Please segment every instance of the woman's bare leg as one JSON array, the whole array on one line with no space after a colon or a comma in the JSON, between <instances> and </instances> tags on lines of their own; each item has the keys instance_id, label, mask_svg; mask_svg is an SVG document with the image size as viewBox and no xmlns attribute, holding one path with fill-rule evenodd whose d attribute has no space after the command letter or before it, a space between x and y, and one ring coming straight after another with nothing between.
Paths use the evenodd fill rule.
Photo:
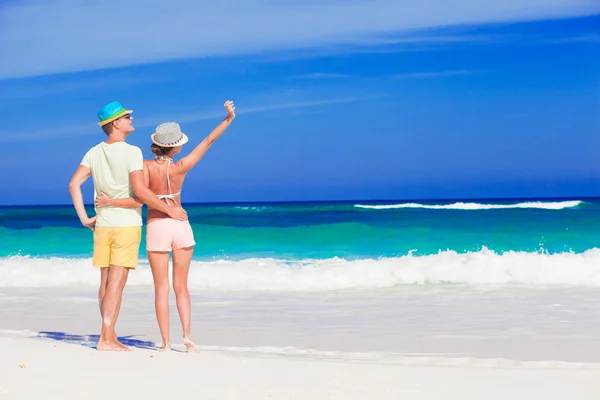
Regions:
<instances>
[{"instance_id":1,"label":"woman's bare leg","mask_svg":"<svg viewBox=\"0 0 600 400\"><path fill-rule=\"evenodd\" d=\"M182 325L184 337L184 344L189 352L198 352L198 349L191 339L191 302L188 287L188 275L194 247L179 249L173 251L173 285L176 297L177 306Z\"/></svg>"},{"instance_id":2,"label":"woman's bare leg","mask_svg":"<svg viewBox=\"0 0 600 400\"><path fill-rule=\"evenodd\" d=\"M158 323L162 339L162 350L166 351L170 350L170 328L169 305L168 299L169 295L169 278L168 274L169 252L154 252L148 251L148 257L153 275L155 294L155 309Z\"/></svg>"}]
</instances>

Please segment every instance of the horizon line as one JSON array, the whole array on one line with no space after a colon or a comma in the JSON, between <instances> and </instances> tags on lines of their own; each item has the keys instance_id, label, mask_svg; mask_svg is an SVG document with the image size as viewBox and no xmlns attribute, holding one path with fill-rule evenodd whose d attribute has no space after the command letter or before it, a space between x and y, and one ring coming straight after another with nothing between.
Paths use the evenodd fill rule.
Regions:
<instances>
[{"instance_id":1,"label":"horizon line","mask_svg":"<svg viewBox=\"0 0 600 400\"><path fill-rule=\"evenodd\" d=\"M570 201L581 200L579 201L600 199L600 196L571 196L565 197L561 196L521 197L490 197L472 198L468 197L462 198L432 198L426 199L422 198L386 199L364 199L310 200L292 200L270 201L234 201L212 202L191 202L182 204L193 206L230 205L283 204L308 204L345 203L364 202L368 203L379 202L429 202L434 201L445 202L468 201L503 201L518 200L522 201L533 200L555 200ZM35 207L73 207L73 204L34 204L8 205L0 204L0 208ZM93 207L93 204L84 204L85 207Z\"/></svg>"}]
</instances>

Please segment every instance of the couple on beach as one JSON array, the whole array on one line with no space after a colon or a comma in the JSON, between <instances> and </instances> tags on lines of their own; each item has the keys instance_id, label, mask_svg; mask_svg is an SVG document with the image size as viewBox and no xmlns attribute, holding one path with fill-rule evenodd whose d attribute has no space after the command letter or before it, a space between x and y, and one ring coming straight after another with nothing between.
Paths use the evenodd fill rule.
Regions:
<instances>
[{"instance_id":1,"label":"couple on beach","mask_svg":"<svg viewBox=\"0 0 600 400\"><path fill-rule=\"evenodd\" d=\"M141 208L144 203L148 205L146 248L153 276L155 291L155 308L162 339L162 350L168 351L170 347L168 295L170 287L168 269L170 252L173 259L173 285L184 334L184 344L189 352L199 351L192 340L190 331L191 303L187 286L188 274L195 243L192 230L185 211L181 206L180 195L185 176L200 160L212 144L223 134L235 117L234 103L228 100L224 105L228 115L190 154L177 161L172 159L189 139L175 122L169 122L159 125L151 136L153 160L144 160L140 149L125 142L134 130L132 112L117 102L106 104L98 114L100 126L107 136L106 140L91 148L85 155L70 181L69 189L75 209L83 225L93 230L93 265L100 268L101 277L98 295L102 324L97 350L124 351L130 350L118 340L115 330L123 293L129 271L136 268L141 238L142 215ZM89 217L84 206L81 185L91 176L93 177L96 215Z\"/></svg>"}]
</instances>

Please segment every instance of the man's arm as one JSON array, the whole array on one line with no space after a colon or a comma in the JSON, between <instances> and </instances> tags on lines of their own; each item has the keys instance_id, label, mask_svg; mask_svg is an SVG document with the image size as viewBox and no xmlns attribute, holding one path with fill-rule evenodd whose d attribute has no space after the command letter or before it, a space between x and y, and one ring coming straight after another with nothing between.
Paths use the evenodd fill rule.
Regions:
<instances>
[{"instance_id":1,"label":"man's arm","mask_svg":"<svg viewBox=\"0 0 600 400\"><path fill-rule=\"evenodd\" d=\"M229 126L235 117L235 107L232 101L228 101L223 105L227 111L228 115L191 153L180 160L177 164L186 172L193 168L200 160L211 146L225 131Z\"/></svg>"},{"instance_id":2,"label":"man's arm","mask_svg":"<svg viewBox=\"0 0 600 400\"><path fill-rule=\"evenodd\" d=\"M171 207L159 199L146 185L144 178L144 170L136 170L129 173L131 183L136 197L152 208L156 209L165 213L174 219L183 221L187 220L187 213L180 207Z\"/></svg>"},{"instance_id":3,"label":"man's arm","mask_svg":"<svg viewBox=\"0 0 600 400\"><path fill-rule=\"evenodd\" d=\"M100 192L97 196L95 200L95 204L97 208L101 208L109 206L113 207L124 208L139 208L144 206L144 202L135 196L129 198L119 199L113 199L108 196L104 193ZM149 188L149 172L145 160L143 163L144 178L145 186Z\"/></svg>"},{"instance_id":4,"label":"man's arm","mask_svg":"<svg viewBox=\"0 0 600 400\"><path fill-rule=\"evenodd\" d=\"M91 175L91 170L87 167L83 165L79 165L79 166L72 177L69 185L69 189L74 207L81 222L85 226L92 230L96 220L96 216L89 218L85 209L82 192L81 191L81 186Z\"/></svg>"},{"instance_id":5,"label":"man's arm","mask_svg":"<svg viewBox=\"0 0 600 400\"><path fill-rule=\"evenodd\" d=\"M141 200L134 196L134 197L119 199L113 199L109 197L103 192L99 192L95 200L95 204L97 208L109 207L128 208L141 208L144 204Z\"/></svg>"}]
</instances>

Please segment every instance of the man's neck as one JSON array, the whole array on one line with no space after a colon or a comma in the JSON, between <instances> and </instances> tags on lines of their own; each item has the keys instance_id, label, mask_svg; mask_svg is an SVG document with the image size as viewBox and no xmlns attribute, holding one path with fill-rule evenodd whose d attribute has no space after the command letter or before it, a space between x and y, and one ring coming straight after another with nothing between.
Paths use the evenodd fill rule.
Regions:
<instances>
[{"instance_id":1,"label":"man's neck","mask_svg":"<svg viewBox=\"0 0 600 400\"><path fill-rule=\"evenodd\" d=\"M108 137L105 143L110 144L120 142L124 142L127 140L125 140L127 135L120 133L111 133Z\"/></svg>"}]
</instances>

